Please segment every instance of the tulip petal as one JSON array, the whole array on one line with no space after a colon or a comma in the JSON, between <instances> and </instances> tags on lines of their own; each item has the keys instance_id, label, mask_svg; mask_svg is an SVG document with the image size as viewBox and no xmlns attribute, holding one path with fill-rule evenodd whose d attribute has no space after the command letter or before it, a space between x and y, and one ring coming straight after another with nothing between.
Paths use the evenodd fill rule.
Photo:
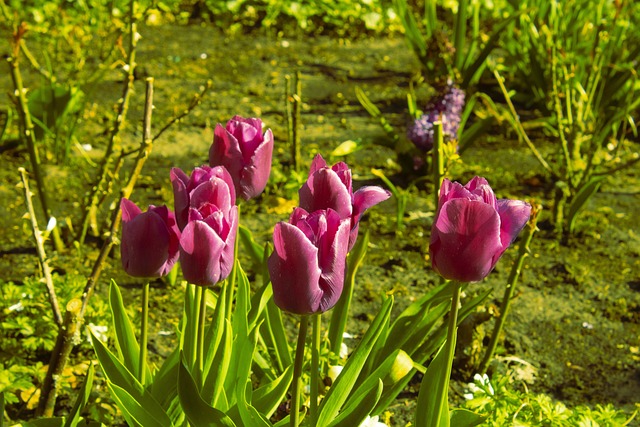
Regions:
<instances>
[{"instance_id":1,"label":"tulip petal","mask_svg":"<svg viewBox=\"0 0 640 427\"><path fill-rule=\"evenodd\" d=\"M366 210L383 201L388 199L392 193L377 186L364 186L357 190L353 195L353 207L352 222L354 221L358 222Z\"/></svg>"},{"instance_id":2,"label":"tulip petal","mask_svg":"<svg viewBox=\"0 0 640 427\"><path fill-rule=\"evenodd\" d=\"M497 211L501 221L501 232L500 234L503 247L506 248L515 240L517 236L524 227L529 219L531 212L531 205L523 201L506 199L501 199L497 201Z\"/></svg>"},{"instance_id":3,"label":"tulip petal","mask_svg":"<svg viewBox=\"0 0 640 427\"><path fill-rule=\"evenodd\" d=\"M329 209L326 216L327 226L327 231L322 237L319 242L319 260L322 273L320 278L319 285L323 293L319 308L320 312L324 312L332 308L337 302L341 296L344 285L347 253L349 249L350 224L348 220L341 220L337 213Z\"/></svg>"},{"instance_id":4,"label":"tulip petal","mask_svg":"<svg viewBox=\"0 0 640 427\"><path fill-rule=\"evenodd\" d=\"M297 314L309 314L317 312L321 303L322 291L318 285L321 273L318 263L318 250L307 238L301 230L291 224L280 222L274 227L274 250L268 261L268 266L274 294L274 300L277 306L283 310Z\"/></svg>"},{"instance_id":5,"label":"tulip petal","mask_svg":"<svg viewBox=\"0 0 640 427\"><path fill-rule=\"evenodd\" d=\"M139 207L133 202L125 198L121 198L120 206L122 213L122 219L123 223L129 222L134 218L142 213Z\"/></svg>"},{"instance_id":6,"label":"tulip petal","mask_svg":"<svg viewBox=\"0 0 640 427\"><path fill-rule=\"evenodd\" d=\"M313 175L315 172L319 170L328 166L326 162L323 157L319 154L317 154L312 161L310 168L309 176Z\"/></svg>"},{"instance_id":7,"label":"tulip petal","mask_svg":"<svg viewBox=\"0 0 640 427\"><path fill-rule=\"evenodd\" d=\"M221 179L213 176L212 178L198 185L192 192L190 196L190 207L195 208L201 211L205 205L214 205L219 210L226 214L233 205L229 186Z\"/></svg>"},{"instance_id":8,"label":"tulip petal","mask_svg":"<svg viewBox=\"0 0 640 427\"><path fill-rule=\"evenodd\" d=\"M123 222L122 229L121 256L124 269L129 275L136 277L160 277L164 274L169 256L170 236L166 224L160 216L152 212L144 212L129 220ZM131 207L125 207L127 211Z\"/></svg>"},{"instance_id":9,"label":"tulip petal","mask_svg":"<svg viewBox=\"0 0 640 427\"><path fill-rule=\"evenodd\" d=\"M185 173L180 169L175 167L171 169L170 177L173 188L174 198L174 207L176 214L176 220L180 230L184 229L188 221L189 197L187 187L189 179Z\"/></svg>"},{"instance_id":10,"label":"tulip petal","mask_svg":"<svg viewBox=\"0 0 640 427\"><path fill-rule=\"evenodd\" d=\"M243 156L238 140L225 129L221 124L217 124L214 133L214 140L209 152L209 163L212 167L219 166L224 166L228 171L231 176L240 176L243 166L242 160Z\"/></svg>"},{"instance_id":11,"label":"tulip petal","mask_svg":"<svg viewBox=\"0 0 640 427\"><path fill-rule=\"evenodd\" d=\"M319 210L332 209L339 213L341 218L350 218L352 213L352 206L351 195L336 172L328 168L322 168L313 173L299 191L300 206L309 212Z\"/></svg>"},{"instance_id":12,"label":"tulip petal","mask_svg":"<svg viewBox=\"0 0 640 427\"><path fill-rule=\"evenodd\" d=\"M240 187L238 190L239 196L245 200L248 200L259 195L265 188L269 178L271 170L273 146L274 141L272 132L270 129L265 132L264 139L257 147L251 158L240 173Z\"/></svg>"},{"instance_id":13,"label":"tulip petal","mask_svg":"<svg viewBox=\"0 0 640 427\"><path fill-rule=\"evenodd\" d=\"M194 284L202 286L209 286L221 281L221 264L220 259L224 249L225 243L204 221L193 221L188 223L182 232L180 240L180 260L184 277L188 282Z\"/></svg>"},{"instance_id":14,"label":"tulip petal","mask_svg":"<svg viewBox=\"0 0 640 427\"><path fill-rule=\"evenodd\" d=\"M447 202L443 205L437 218L432 228L430 250L433 268L447 279L468 282L480 281L489 274L497 261L496 255L504 252L500 237L500 217L493 207L483 202L465 199L455 199Z\"/></svg>"}]
</instances>

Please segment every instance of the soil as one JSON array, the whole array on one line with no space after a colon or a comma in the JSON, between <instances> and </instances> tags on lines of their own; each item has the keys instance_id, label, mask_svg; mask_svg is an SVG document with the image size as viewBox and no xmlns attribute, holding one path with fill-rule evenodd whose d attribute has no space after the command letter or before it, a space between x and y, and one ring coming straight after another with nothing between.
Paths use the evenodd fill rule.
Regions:
<instances>
[{"instance_id":1,"label":"soil","mask_svg":"<svg viewBox=\"0 0 640 427\"><path fill-rule=\"evenodd\" d=\"M369 116L356 99L354 88L360 87L382 111L387 120L402 133L407 121L406 96L411 78L420 67L402 38L365 38L354 40L257 35L228 37L211 28L196 26L143 27L137 62L141 68L123 144L134 147L139 139L145 76L155 77L154 130L183 109L209 78L213 85L201 106L157 140L133 197L139 205L172 203L169 170L173 166L188 170L206 162L215 124L225 122L234 115L258 116L273 130L277 143L274 175L283 175L290 160L284 111L284 77L300 71L302 84L302 155L307 165L316 152L326 156L344 140L364 142L365 148L345 158L354 172L355 186L371 182L381 185L370 172L371 167L382 168L400 188L412 184L402 229L396 228L394 199L373 208L362 221L361 230L371 231L369 252L358 276L350 332L360 337L379 305L382 293L396 294L395 314L439 280L429 265L427 249L433 209L432 194L420 176L398 170L394 151L384 146L389 140L377 121ZM561 245L549 224L552 184L525 147L504 136L509 129L497 128L463 152L462 162L449 172L450 179L466 182L475 175L486 176L499 197L533 199L544 206L540 228L533 241L531 255L527 259L498 355L503 361L519 359L533 366L526 379L528 390L550 394L568 405L609 403L631 411L640 401L640 231L637 219L640 212L640 173L633 169L608 178L577 221L576 235ZM20 189L16 188L19 166L29 167L27 152L20 147L2 152L0 174L0 279L19 282L37 273L37 263L27 227L22 219L25 210ZM91 158L98 159L107 141L101 126L113 116L113 105L121 95L122 73L114 69L96 86L84 88L91 98L93 117L86 117L78 135L82 143L92 143ZM81 200L94 171L83 159L73 159L73 168L45 165L50 194L56 194L54 212L77 222ZM261 244L269 240L272 225L287 218L291 205L281 198L295 198L294 190L285 190L283 179L270 185L264 195L248 204L242 218ZM469 287L467 297L490 286L494 291L483 308L488 314L471 326L469 348L486 343L516 249L510 249L487 280ZM158 284L166 293L151 303L161 311L153 315L151 335L160 357L171 342L158 333L178 321L171 317L171 291ZM111 276L131 292L127 298L137 298L136 284L123 275L115 258L110 260L93 298L103 299ZM93 252L79 266L73 255L59 255L51 260L59 273L74 268L86 274ZM474 358L456 367L454 390L460 390L473 374ZM399 413L409 411L416 395L409 391L394 409ZM425 84L418 89L419 102L424 105L431 91ZM0 77L3 93L11 88L8 77ZM542 151L551 151L550 141L536 141ZM26 73L26 84L38 85L38 77Z\"/></svg>"}]
</instances>

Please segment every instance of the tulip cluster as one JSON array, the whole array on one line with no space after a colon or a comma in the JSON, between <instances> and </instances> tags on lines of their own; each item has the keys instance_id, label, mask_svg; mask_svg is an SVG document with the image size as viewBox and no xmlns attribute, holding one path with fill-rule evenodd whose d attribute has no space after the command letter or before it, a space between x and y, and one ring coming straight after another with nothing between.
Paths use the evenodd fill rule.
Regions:
<instances>
[{"instance_id":1,"label":"tulip cluster","mask_svg":"<svg viewBox=\"0 0 640 427\"><path fill-rule=\"evenodd\" d=\"M308 179L299 191L300 207L295 209L288 223L281 222L274 228L274 251L269 260L269 270L274 292L274 300L280 309L297 314L309 314L325 312L334 306L341 295L344 284L346 255L356 242L360 219L366 210L390 197L390 192L374 186L362 187L353 193L351 171L343 161L330 168L321 156L317 154L312 163Z\"/></svg>"},{"instance_id":2,"label":"tulip cluster","mask_svg":"<svg viewBox=\"0 0 640 427\"><path fill-rule=\"evenodd\" d=\"M262 122L258 119L235 116L223 127L218 123L210 153L210 166L196 167L189 176L178 168L172 168L170 176L174 193L175 216L167 207L151 207L145 214L132 202L124 198L121 202L123 221L121 256L124 269L129 275L141 277L159 277L167 275L179 257L185 279L191 283L202 286L210 286L226 278L230 273L234 260L234 248L238 225L238 209L236 205L236 194L247 200L260 194L264 189L270 173L273 144L273 137L271 129L262 134Z\"/></svg>"}]
</instances>

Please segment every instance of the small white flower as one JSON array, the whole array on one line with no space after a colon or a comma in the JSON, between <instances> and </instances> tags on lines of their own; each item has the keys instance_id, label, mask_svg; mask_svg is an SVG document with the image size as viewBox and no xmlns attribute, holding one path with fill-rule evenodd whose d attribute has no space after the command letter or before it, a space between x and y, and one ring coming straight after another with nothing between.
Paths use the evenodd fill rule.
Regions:
<instances>
[{"instance_id":1,"label":"small white flower","mask_svg":"<svg viewBox=\"0 0 640 427\"><path fill-rule=\"evenodd\" d=\"M19 312L23 310L24 308L24 306L20 300L19 302L8 307L8 311L11 312Z\"/></svg>"},{"instance_id":2,"label":"small white flower","mask_svg":"<svg viewBox=\"0 0 640 427\"><path fill-rule=\"evenodd\" d=\"M384 423L379 421L379 416L375 416L373 417L367 416L367 417L360 425L360 427L389 427L388 425Z\"/></svg>"},{"instance_id":3,"label":"small white flower","mask_svg":"<svg viewBox=\"0 0 640 427\"><path fill-rule=\"evenodd\" d=\"M465 393L467 394L463 394L464 399L466 400L470 400L474 399L474 395L471 393Z\"/></svg>"},{"instance_id":4,"label":"small white flower","mask_svg":"<svg viewBox=\"0 0 640 427\"><path fill-rule=\"evenodd\" d=\"M88 152L92 150L92 145L90 144L82 144L81 147L84 151Z\"/></svg>"},{"instance_id":5,"label":"small white flower","mask_svg":"<svg viewBox=\"0 0 640 427\"><path fill-rule=\"evenodd\" d=\"M341 343L340 351L339 354L340 358L345 359L347 358L349 354L349 350L348 346L344 343Z\"/></svg>"},{"instance_id":6,"label":"small white flower","mask_svg":"<svg viewBox=\"0 0 640 427\"><path fill-rule=\"evenodd\" d=\"M344 367L339 365L334 365L330 367L328 371L328 377L331 379L332 383L336 381L337 378L342 371Z\"/></svg>"},{"instance_id":7,"label":"small white flower","mask_svg":"<svg viewBox=\"0 0 640 427\"><path fill-rule=\"evenodd\" d=\"M55 217L51 217L48 222L46 229L47 232L51 232L56 226L57 225L57 221Z\"/></svg>"},{"instance_id":8,"label":"small white flower","mask_svg":"<svg viewBox=\"0 0 640 427\"><path fill-rule=\"evenodd\" d=\"M87 336L88 340L92 345L91 333L102 342L107 342L108 338L107 334L108 328L107 326L103 326L92 324L94 323L89 323L88 327Z\"/></svg>"}]
</instances>

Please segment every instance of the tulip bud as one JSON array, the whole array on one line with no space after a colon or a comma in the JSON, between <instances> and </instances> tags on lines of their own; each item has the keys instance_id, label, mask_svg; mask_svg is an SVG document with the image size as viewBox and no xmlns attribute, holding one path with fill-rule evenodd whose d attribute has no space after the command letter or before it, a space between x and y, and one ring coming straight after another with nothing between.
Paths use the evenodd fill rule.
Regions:
<instances>
[{"instance_id":1,"label":"tulip bud","mask_svg":"<svg viewBox=\"0 0 640 427\"><path fill-rule=\"evenodd\" d=\"M446 279L464 282L473 282L482 280L490 273L500 258L528 221L532 207L527 203L519 200L497 199L485 178L475 177L465 186L445 179L441 187L437 213L432 226L430 252L433 269Z\"/></svg>"},{"instance_id":2,"label":"tulip bud","mask_svg":"<svg viewBox=\"0 0 640 427\"><path fill-rule=\"evenodd\" d=\"M270 174L274 141L272 132L269 128L263 135L262 131L263 125L261 120L256 118L243 118L235 115L223 128L221 124L216 125L214 133L214 140L209 153L209 162L211 166L225 166L232 177L237 194L244 200L248 200L259 195L265 188Z\"/></svg>"},{"instance_id":3,"label":"tulip bud","mask_svg":"<svg viewBox=\"0 0 640 427\"><path fill-rule=\"evenodd\" d=\"M383 378L383 384L386 386L391 386L397 383L401 380L414 369L413 361L409 355L403 350L399 350L397 355L388 374Z\"/></svg>"},{"instance_id":4,"label":"tulip bud","mask_svg":"<svg viewBox=\"0 0 640 427\"><path fill-rule=\"evenodd\" d=\"M178 244L180 233L173 213L165 206L156 207L151 205L144 214L131 200L123 198L120 203L122 214L121 260L124 269L129 275L137 277L162 277L169 273L178 258Z\"/></svg>"},{"instance_id":5,"label":"tulip bud","mask_svg":"<svg viewBox=\"0 0 640 427\"><path fill-rule=\"evenodd\" d=\"M310 314L326 312L336 304L343 290L346 264L347 247L349 239L349 221L341 221L340 216L332 209L316 211L310 214L301 208L296 208L292 214L289 223L281 222L275 225L273 237L274 249L268 261L268 267L273 288L275 304L281 309L295 314Z\"/></svg>"},{"instance_id":6,"label":"tulip bud","mask_svg":"<svg viewBox=\"0 0 640 427\"><path fill-rule=\"evenodd\" d=\"M367 209L389 198L391 194L386 190L376 186L366 186L359 189L354 193L352 189L352 180L351 171L345 162L340 162L329 168L325 160L318 154L313 160L308 179L299 191L300 207L310 212L323 209L333 209L339 214L341 219L349 219L350 226L349 251L354 246L358 233L360 219Z\"/></svg>"}]
</instances>

